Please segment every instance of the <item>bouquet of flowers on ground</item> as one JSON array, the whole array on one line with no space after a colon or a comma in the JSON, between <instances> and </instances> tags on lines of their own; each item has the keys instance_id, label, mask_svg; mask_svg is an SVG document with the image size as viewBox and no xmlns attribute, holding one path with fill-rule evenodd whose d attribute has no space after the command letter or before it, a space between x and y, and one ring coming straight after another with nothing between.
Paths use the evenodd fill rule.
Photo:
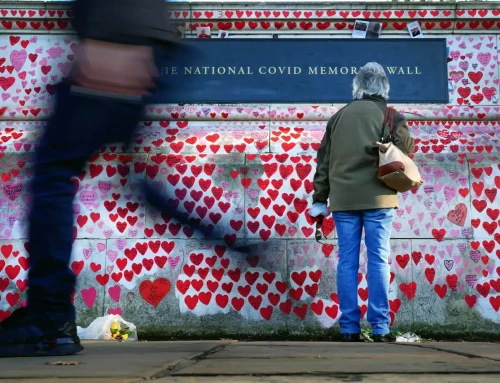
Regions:
<instances>
[{"instance_id":1,"label":"bouquet of flowers on ground","mask_svg":"<svg viewBox=\"0 0 500 383\"><path fill-rule=\"evenodd\" d=\"M77 327L79 339L88 340L110 340L112 339L120 341L138 341L137 330L136 326L132 323L126 321L119 315L110 315L112 314L97 318L86 328Z\"/></svg>"},{"instance_id":2,"label":"bouquet of flowers on ground","mask_svg":"<svg viewBox=\"0 0 500 383\"><path fill-rule=\"evenodd\" d=\"M121 342L128 339L130 333L130 329L127 326L123 325L123 328L120 323L115 323L113 324L112 324L110 329L112 338L120 342Z\"/></svg>"}]
</instances>

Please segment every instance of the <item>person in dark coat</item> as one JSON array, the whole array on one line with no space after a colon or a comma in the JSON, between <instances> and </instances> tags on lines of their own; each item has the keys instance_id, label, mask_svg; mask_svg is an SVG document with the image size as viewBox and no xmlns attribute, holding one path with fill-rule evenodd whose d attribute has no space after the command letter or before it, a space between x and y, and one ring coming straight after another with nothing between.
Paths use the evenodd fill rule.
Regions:
<instances>
[{"instance_id":1,"label":"person in dark coat","mask_svg":"<svg viewBox=\"0 0 500 383\"><path fill-rule=\"evenodd\" d=\"M73 228L73 178L80 174L89 156L105 144L116 143L129 144L133 138L136 125L143 117L144 98L156 87L155 80L158 73L153 55L153 46L162 45L165 52L174 55L179 45L168 19L165 0L78 0L73 3L74 18L72 22L80 41L76 54L75 63L68 78L59 84L54 113L49 122L35 154L34 175L31 186L33 198L29 221L29 245L30 263L27 307L18 309L0 324L0 357L17 356L40 356L71 355L83 349L78 337L72 295L75 290L76 275L68 268L74 239ZM147 186L145 195L161 212L170 208Z\"/></svg>"}]
</instances>

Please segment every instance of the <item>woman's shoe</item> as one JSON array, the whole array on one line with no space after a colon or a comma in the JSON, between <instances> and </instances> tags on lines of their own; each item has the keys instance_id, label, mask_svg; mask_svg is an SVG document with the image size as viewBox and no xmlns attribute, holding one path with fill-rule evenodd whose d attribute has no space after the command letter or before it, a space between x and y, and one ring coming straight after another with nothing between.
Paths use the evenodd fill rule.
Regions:
<instances>
[{"instance_id":1,"label":"woman's shoe","mask_svg":"<svg viewBox=\"0 0 500 383\"><path fill-rule=\"evenodd\" d=\"M372 335L372 338L374 342L380 342L391 343L396 342L396 338L397 339L395 335L391 333L387 333L389 334L379 335Z\"/></svg>"},{"instance_id":2,"label":"woman's shoe","mask_svg":"<svg viewBox=\"0 0 500 383\"><path fill-rule=\"evenodd\" d=\"M344 333L343 336L343 342L365 342L365 339L362 334L358 333Z\"/></svg>"}]
</instances>

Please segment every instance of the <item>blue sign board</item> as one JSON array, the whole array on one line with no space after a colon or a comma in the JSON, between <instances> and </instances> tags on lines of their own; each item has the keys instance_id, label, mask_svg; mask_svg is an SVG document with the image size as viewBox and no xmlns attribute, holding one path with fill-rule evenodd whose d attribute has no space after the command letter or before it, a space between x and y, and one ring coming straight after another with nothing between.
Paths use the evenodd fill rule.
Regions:
<instances>
[{"instance_id":1,"label":"blue sign board","mask_svg":"<svg viewBox=\"0 0 500 383\"><path fill-rule=\"evenodd\" d=\"M385 67L391 86L390 103L445 103L449 102L446 39L251 39L225 38L227 39L214 39L184 40L186 45L194 54L175 55L169 59L167 51L159 61L161 85L155 95L155 102L166 103L344 103L352 100L352 81L357 70L368 62L377 62Z\"/></svg>"}]
</instances>

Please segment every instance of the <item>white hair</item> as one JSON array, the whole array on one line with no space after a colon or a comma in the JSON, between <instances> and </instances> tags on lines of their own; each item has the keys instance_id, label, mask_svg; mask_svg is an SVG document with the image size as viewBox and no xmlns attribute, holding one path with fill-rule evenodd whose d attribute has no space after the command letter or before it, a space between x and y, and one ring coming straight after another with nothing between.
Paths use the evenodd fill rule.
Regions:
<instances>
[{"instance_id":1,"label":"white hair","mask_svg":"<svg viewBox=\"0 0 500 383\"><path fill-rule=\"evenodd\" d=\"M387 100L390 88L389 82L384 69L380 64L374 62L370 62L360 69L353 82L353 99L363 99L364 94L370 96L375 95L380 96Z\"/></svg>"}]
</instances>

